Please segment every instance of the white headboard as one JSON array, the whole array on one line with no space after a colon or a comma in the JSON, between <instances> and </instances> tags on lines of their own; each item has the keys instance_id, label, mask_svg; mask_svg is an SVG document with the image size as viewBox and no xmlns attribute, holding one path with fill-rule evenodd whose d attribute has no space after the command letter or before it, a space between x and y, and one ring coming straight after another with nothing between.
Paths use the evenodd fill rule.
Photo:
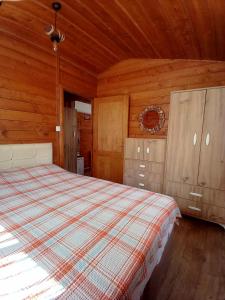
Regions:
<instances>
[{"instance_id":1,"label":"white headboard","mask_svg":"<svg viewBox=\"0 0 225 300\"><path fill-rule=\"evenodd\" d=\"M41 164L45 164L52 163L52 143L38 143L36 144L14 144L0 145L0 171L18 167L29 167L36 166Z\"/></svg>"}]
</instances>

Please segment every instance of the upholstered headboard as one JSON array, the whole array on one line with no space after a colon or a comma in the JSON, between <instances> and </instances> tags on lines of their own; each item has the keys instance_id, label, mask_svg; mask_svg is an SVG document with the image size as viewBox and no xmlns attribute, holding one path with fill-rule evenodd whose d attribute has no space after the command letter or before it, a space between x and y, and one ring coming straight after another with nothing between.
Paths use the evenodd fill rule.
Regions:
<instances>
[{"instance_id":1,"label":"upholstered headboard","mask_svg":"<svg viewBox=\"0 0 225 300\"><path fill-rule=\"evenodd\" d=\"M27 167L36 166L41 164L45 164L52 163L52 143L40 143L36 144L14 144L0 145L0 171L14 168L19 167Z\"/></svg>"}]
</instances>

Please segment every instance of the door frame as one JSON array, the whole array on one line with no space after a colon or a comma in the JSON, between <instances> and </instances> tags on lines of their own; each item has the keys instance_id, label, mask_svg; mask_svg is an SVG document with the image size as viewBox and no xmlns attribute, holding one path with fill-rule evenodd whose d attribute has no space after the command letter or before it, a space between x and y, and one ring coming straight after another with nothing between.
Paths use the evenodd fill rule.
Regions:
<instances>
[{"instance_id":1,"label":"door frame","mask_svg":"<svg viewBox=\"0 0 225 300\"><path fill-rule=\"evenodd\" d=\"M58 157L58 165L63 168L64 168L64 93L65 91L70 93L73 94L77 94L77 92L60 84L58 87L58 91L57 111L57 125L61 126L60 127L60 130L57 135Z\"/></svg>"},{"instance_id":2,"label":"door frame","mask_svg":"<svg viewBox=\"0 0 225 300\"><path fill-rule=\"evenodd\" d=\"M64 168L64 93L65 91L75 95L80 94L74 90L65 86L66 85L59 84L57 88L57 101L56 110L57 116L56 121L58 126L60 126L60 131L56 133L57 157L57 163L60 167ZM93 111L93 106L94 100L93 102L94 97L93 97L90 102ZM93 125L92 127L92 136L93 134ZM86 97L81 95L81 97ZM93 144L92 147L93 149Z\"/></svg>"}]
</instances>

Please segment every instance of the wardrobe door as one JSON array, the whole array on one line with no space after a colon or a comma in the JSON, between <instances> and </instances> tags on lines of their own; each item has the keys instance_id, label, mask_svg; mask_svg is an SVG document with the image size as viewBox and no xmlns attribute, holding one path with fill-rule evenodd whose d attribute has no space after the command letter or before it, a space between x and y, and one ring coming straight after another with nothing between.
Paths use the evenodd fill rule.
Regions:
<instances>
[{"instance_id":1,"label":"wardrobe door","mask_svg":"<svg viewBox=\"0 0 225 300\"><path fill-rule=\"evenodd\" d=\"M206 90L199 90L195 91L192 91L173 93L171 99L169 121L167 157L167 165L166 169L167 175L166 174L167 180L192 184L197 184L198 171L200 150L200 146L202 130L205 99Z\"/></svg>"},{"instance_id":2,"label":"wardrobe door","mask_svg":"<svg viewBox=\"0 0 225 300\"><path fill-rule=\"evenodd\" d=\"M142 139L134 138L127 138L125 142L125 159L134 159L143 160L143 155L144 157L143 150L143 141Z\"/></svg>"},{"instance_id":3,"label":"wardrobe door","mask_svg":"<svg viewBox=\"0 0 225 300\"><path fill-rule=\"evenodd\" d=\"M93 174L95 177L121 183L123 179L123 165L124 141L128 133L128 108L129 100L128 96L120 95L122 96L117 96L98 98L94 99L93 131Z\"/></svg>"},{"instance_id":4,"label":"wardrobe door","mask_svg":"<svg viewBox=\"0 0 225 300\"><path fill-rule=\"evenodd\" d=\"M223 190L225 190L225 88L207 89L204 120L202 140L201 149L200 162L198 183L203 186Z\"/></svg>"}]
</instances>

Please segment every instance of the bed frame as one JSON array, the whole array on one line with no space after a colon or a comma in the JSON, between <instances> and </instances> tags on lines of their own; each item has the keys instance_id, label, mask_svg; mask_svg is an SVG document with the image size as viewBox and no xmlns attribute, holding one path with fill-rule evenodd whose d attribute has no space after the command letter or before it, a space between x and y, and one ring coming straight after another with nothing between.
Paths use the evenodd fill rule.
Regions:
<instances>
[{"instance_id":1,"label":"bed frame","mask_svg":"<svg viewBox=\"0 0 225 300\"><path fill-rule=\"evenodd\" d=\"M0 171L7 170L14 168L21 167L29 167L36 166L42 164L50 164L53 162L52 155L52 143L39 143L35 144L14 144L0 145Z\"/></svg>"}]
</instances>

